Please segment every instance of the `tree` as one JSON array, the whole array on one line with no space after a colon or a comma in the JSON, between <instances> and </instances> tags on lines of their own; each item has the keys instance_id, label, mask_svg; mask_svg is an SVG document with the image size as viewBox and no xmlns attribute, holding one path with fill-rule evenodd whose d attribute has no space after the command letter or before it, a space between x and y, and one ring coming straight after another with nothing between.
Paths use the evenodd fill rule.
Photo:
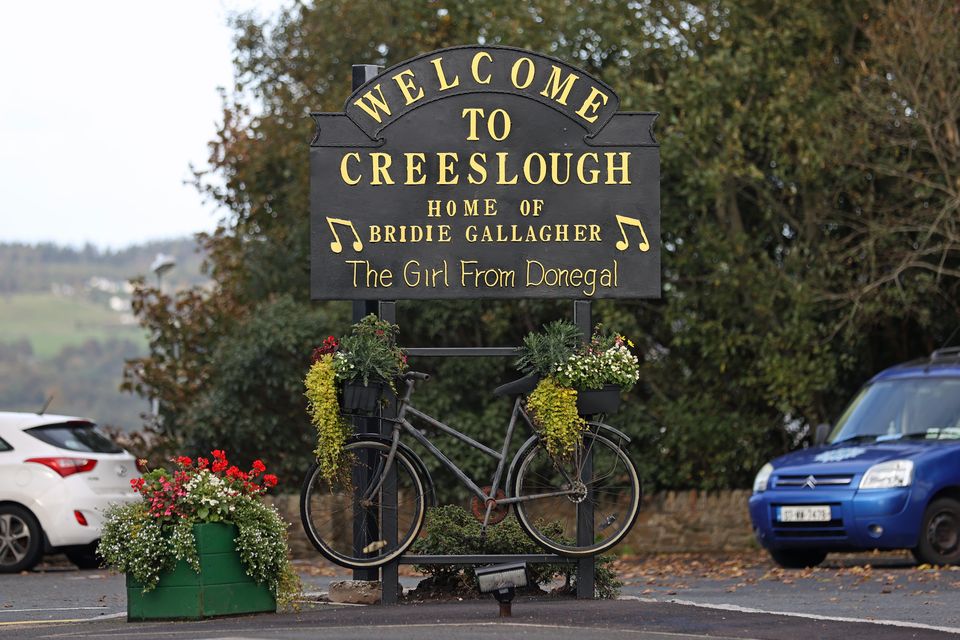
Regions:
<instances>
[{"instance_id":1,"label":"tree","mask_svg":"<svg viewBox=\"0 0 960 640\"><path fill-rule=\"evenodd\" d=\"M595 316L607 325L641 338L646 382L617 421L641 443L636 451L654 487L745 487L763 460L801 444L811 425L830 417L870 370L924 350L957 321L956 206L956 9L949 4L753 1L733 3L650 0L639 2L541 0L524 3L330 0L289 6L272 19L235 16L237 84L224 98L224 118L211 145L210 167L196 172L197 187L228 212L215 234L202 237L218 287L169 300L141 287L139 314L156 336L149 358L131 364L129 388L172 398L162 402L165 429L190 438L236 438L230 392L244 375L238 354L282 331L294 318L317 318L315 338L346 330L346 304L308 301L307 144L312 133L309 111L339 110L350 89L350 63L392 64L429 50L460 43L505 44L546 52L578 65L615 87L624 108L661 111L664 297L660 301L596 303ZM570 311L565 302L399 304L403 344L518 344L524 333ZM510 376L509 362L490 359L415 363L440 374L423 389L424 404L484 440L500 433L507 408L489 401L485 389ZM243 386L244 434L258 421L288 435L303 404L288 385L300 373L294 357L263 352L280 384L273 391ZM283 345L297 344L306 334L295 333ZM890 348L890 335L910 336ZM272 312L260 305L283 299Z\"/></svg>"}]
</instances>

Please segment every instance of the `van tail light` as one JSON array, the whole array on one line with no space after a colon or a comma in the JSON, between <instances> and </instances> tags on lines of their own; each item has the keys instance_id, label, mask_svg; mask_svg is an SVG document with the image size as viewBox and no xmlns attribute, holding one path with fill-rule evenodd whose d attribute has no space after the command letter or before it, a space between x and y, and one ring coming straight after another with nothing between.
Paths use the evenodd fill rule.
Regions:
<instances>
[{"instance_id":1,"label":"van tail light","mask_svg":"<svg viewBox=\"0 0 960 640\"><path fill-rule=\"evenodd\" d=\"M88 522L82 512L78 510L74 510L74 515L78 523L82 526L88 526Z\"/></svg>"},{"instance_id":2,"label":"van tail light","mask_svg":"<svg viewBox=\"0 0 960 640\"><path fill-rule=\"evenodd\" d=\"M93 459L54 457L39 457L25 460L25 462L32 462L41 464L46 466L57 472L60 476L65 477L78 473L90 472L96 467L97 461Z\"/></svg>"}]
</instances>

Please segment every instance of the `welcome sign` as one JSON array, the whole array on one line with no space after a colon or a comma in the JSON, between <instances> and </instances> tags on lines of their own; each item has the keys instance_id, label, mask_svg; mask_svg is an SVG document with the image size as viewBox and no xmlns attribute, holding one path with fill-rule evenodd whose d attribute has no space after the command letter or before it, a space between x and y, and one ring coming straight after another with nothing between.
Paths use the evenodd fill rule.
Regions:
<instances>
[{"instance_id":1,"label":"welcome sign","mask_svg":"<svg viewBox=\"0 0 960 640\"><path fill-rule=\"evenodd\" d=\"M506 47L458 47L425 54L384 71L349 96L343 113L313 113L317 128L311 147L311 294L316 299L562 298L582 299L660 297L659 149L651 131L657 113L618 113L619 99L609 86L554 58Z\"/></svg>"}]
</instances>

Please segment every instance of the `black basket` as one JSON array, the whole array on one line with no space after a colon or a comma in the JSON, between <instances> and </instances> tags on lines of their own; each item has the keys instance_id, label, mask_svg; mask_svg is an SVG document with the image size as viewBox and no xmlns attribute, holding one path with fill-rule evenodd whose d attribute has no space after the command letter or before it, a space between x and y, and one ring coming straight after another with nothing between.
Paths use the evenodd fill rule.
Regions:
<instances>
[{"instance_id":1,"label":"black basket","mask_svg":"<svg viewBox=\"0 0 960 640\"><path fill-rule=\"evenodd\" d=\"M577 389L577 410L580 415L609 414L617 413L621 404L620 389L619 385L606 385L601 389Z\"/></svg>"},{"instance_id":2,"label":"black basket","mask_svg":"<svg viewBox=\"0 0 960 640\"><path fill-rule=\"evenodd\" d=\"M344 383L342 399L342 408L345 412L352 413L372 413L378 408L381 398L387 386L384 382L371 382L368 386L358 382Z\"/></svg>"}]
</instances>

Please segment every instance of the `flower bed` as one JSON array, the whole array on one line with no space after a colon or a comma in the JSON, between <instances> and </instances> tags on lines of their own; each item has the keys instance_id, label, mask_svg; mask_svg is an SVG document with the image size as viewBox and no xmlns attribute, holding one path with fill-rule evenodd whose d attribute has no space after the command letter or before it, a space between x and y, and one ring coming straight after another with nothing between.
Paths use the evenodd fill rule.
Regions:
<instances>
[{"instance_id":1,"label":"flower bed","mask_svg":"<svg viewBox=\"0 0 960 640\"><path fill-rule=\"evenodd\" d=\"M264 593L281 602L287 602L298 590L299 581L290 564L286 540L287 525L275 510L262 502L258 497L277 484L277 477L267 473L262 461L256 460L248 472L229 464L224 451L212 451L212 459L180 457L174 460L176 470L156 469L130 482L143 499L137 502L113 506L107 512L98 551L109 566L128 575L128 586L145 595L162 585L202 587L217 584L247 584L257 587L246 591L261 594L254 599L262 603ZM209 553L225 553L223 544L204 543L203 526L207 524L214 524L230 539L229 559L213 562L234 562L242 567L245 579L226 583L203 561L211 547L219 550ZM187 607L180 613L169 617L198 617L239 612L236 603L226 609L210 605L198 609ZM128 612L132 618L168 617L159 613L135 608L146 602L160 602L160 597L128 599ZM187 568L198 577L193 585L182 585ZM228 572L228 576L237 577L237 571Z\"/></svg>"}]
</instances>

